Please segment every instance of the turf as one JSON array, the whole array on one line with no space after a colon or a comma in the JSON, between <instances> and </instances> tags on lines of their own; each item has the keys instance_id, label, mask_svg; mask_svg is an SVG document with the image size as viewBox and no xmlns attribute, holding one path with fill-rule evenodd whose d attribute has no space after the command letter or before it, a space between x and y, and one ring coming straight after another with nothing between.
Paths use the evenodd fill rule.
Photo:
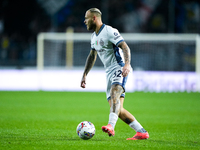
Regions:
<instances>
[{"instance_id":1,"label":"turf","mask_svg":"<svg viewBox=\"0 0 200 150\"><path fill-rule=\"evenodd\" d=\"M142 149L146 150L151 149L163 149L170 150L178 149L182 150L195 149L200 149L200 93L145 93L141 92L127 93L125 98L124 107L131 112L149 133L151 137L147 140L135 141L127 141L126 138L131 137L135 134L135 131L133 130L119 119L116 126L115 131L116 135L113 137L109 137L101 131L101 126L106 125L108 121L109 107L105 97L105 93L90 92L6 92L0 91L0 149L5 150L11 149L16 150L20 149L30 150L34 149L53 150L67 149L72 150L82 149L97 150L111 149L117 150L125 149L123 150ZM85 120L91 121L96 126L96 134L91 140L81 140L76 133L76 128L79 123Z\"/></svg>"}]
</instances>

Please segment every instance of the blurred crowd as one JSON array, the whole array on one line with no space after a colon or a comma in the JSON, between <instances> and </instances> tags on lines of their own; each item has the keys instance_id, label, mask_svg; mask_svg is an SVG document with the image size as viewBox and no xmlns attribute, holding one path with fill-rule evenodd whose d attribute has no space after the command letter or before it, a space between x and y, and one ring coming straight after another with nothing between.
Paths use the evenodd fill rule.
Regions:
<instances>
[{"instance_id":1,"label":"blurred crowd","mask_svg":"<svg viewBox=\"0 0 200 150\"><path fill-rule=\"evenodd\" d=\"M103 22L117 28L122 34L123 32L130 33L200 33L200 4L199 0L125 0L121 1L117 0L103 0L99 1L85 0L41 0L1 0L0 3L0 67L5 66L15 66L19 68L26 66L36 66L36 61L37 35L41 32L66 32L66 28L70 26L73 27L75 32L87 32L87 31L83 22L86 10L92 7L97 7L103 12ZM51 8L57 8L55 9L49 9Z\"/></svg>"}]
</instances>

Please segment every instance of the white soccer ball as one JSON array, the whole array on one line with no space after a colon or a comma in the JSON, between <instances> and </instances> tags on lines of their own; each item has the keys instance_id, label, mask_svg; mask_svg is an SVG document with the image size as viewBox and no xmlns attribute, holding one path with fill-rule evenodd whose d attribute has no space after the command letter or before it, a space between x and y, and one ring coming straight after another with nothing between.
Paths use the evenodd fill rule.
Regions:
<instances>
[{"instance_id":1,"label":"white soccer ball","mask_svg":"<svg viewBox=\"0 0 200 150\"><path fill-rule=\"evenodd\" d=\"M80 123L79 124L77 127L77 133L80 138L86 140L91 139L95 134L95 127L91 122L87 121L84 121Z\"/></svg>"}]
</instances>

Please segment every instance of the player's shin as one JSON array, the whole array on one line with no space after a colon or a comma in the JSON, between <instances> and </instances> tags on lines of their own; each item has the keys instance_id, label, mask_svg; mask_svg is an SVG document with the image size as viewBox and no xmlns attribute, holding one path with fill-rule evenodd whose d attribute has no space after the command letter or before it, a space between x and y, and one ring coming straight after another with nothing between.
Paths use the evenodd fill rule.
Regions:
<instances>
[{"instance_id":1,"label":"player's shin","mask_svg":"<svg viewBox=\"0 0 200 150\"><path fill-rule=\"evenodd\" d=\"M118 115L114 113L110 113L109 116L109 120L108 124L111 124L114 130L117 120L118 120Z\"/></svg>"},{"instance_id":2,"label":"player's shin","mask_svg":"<svg viewBox=\"0 0 200 150\"><path fill-rule=\"evenodd\" d=\"M118 117L120 110L120 100L118 99L114 99L116 100L111 99L112 101L111 108L110 109L109 120L108 124L111 124L114 129L116 124L116 123L118 119Z\"/></svg>"}]
</instances>

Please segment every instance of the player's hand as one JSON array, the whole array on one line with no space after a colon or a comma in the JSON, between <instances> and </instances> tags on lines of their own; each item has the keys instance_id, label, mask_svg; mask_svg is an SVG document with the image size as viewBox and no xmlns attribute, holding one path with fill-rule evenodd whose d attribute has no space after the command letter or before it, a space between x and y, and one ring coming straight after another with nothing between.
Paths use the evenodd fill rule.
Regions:
<instances>
[{"instance_id":1,"label":"player's hand","mask_svg":"<svg viewBox=\"0 0 200 150\"><path fill-rule=\"evenodd\" d=\"M86 77L82 77L81 83L81 87L84 88L85 88L86 84Z\"/></svg>"},{"instance_id":2,"label":"player's hand","mask_svg":"<svg viewBox=\"0 0 200 150\"><path fill-rule=\"evenodd\" d=\"M131 65L129 64L125 64L123 68L122 69L122 76L125 77L128 75L131 69Z\"/></svg>"}]
</instances>

